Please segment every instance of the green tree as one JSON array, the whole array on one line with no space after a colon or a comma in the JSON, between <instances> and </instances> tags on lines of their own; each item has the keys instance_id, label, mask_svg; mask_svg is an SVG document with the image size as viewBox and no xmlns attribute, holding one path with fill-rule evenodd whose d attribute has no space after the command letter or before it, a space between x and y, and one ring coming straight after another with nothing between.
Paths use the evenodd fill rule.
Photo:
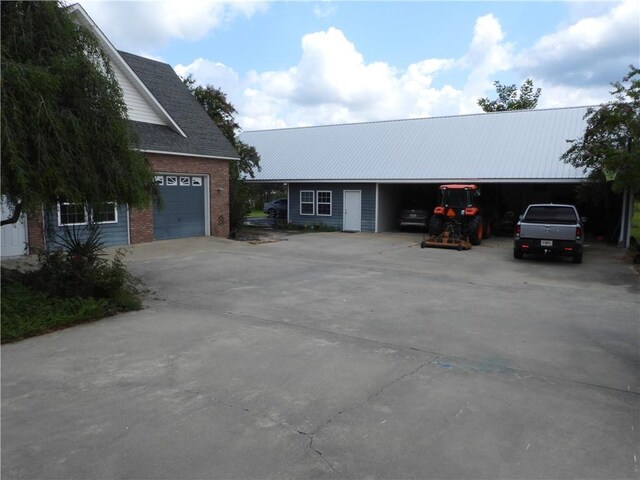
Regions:
<instances>
[{"instance_id":1,"label":"green tree","mask_svg":"<svg viewBox=\"0 0 640 480\"><path fill-rule=\"evenodd\" d=\"M502 85L499 81L495 81L494 83L498 97L496 100L491 100L487 97L479 99L476 103L486 112L491 112L513 110L535 109L537 105L538 99L541 93L541 89L537 88L534 92L533 81L528 78L521 86L519 92L515 84L509 85Z\"/></svg>"},{"instance_id":2,"label":"green tree","mask_svg":"<svg viewBox=\"0 0 640 480\"><path fill-rule=\"evenodd\" d=\"M111 201L142 207L149 205L154 191L153 172L144 156L131 147L135 145L126 116L126 106L108 58L91 32L73 21L70 9L58 2L0 1L1 25L1 122L2 162L1 189L13 208L13 216L1 224L17 222L21 212L38 212L42 207L51 208L60 200L90 204Z\"/></svg>"},{"instance_id":3,"label":"green tree","mask_svg":"<svg viewBox=\"0 0 640 480\"><path fill-rule=\"evenodd\" d=\"M571 141L571 147L561 156L564 161L576 167L582 167L592 172L592 179L603 178L612 181L612 189L617 192L629 189L637 194L640 190L640 70L630 64L630 70L621 82L612 83L614 90L610 92L614 99L596 108L587 108L585 133L582 137Z\"/></svg>"},{"instance_id":4,"label":"green tree","mask_svg":"<svg viewBox=\"0 0 640 480\"><path fill-rule=\"evenodd\" d=\"M241 141L237 137L240 127L235 120L234 116L238 112L227 98L226 94L219 89L209 85L204 86L196 85L196 80L190 75L182 80L188 86L192 93L225 136L238 152L241 160L230 162L229 170L230 182L229 188L230 202L230 226L232 231L241 227L245 216L250 210L250 192L249 187L245 181L246 178L254 178L256 171L260 171L260 158L255 148Z\"/></svg>"}]
</instances>

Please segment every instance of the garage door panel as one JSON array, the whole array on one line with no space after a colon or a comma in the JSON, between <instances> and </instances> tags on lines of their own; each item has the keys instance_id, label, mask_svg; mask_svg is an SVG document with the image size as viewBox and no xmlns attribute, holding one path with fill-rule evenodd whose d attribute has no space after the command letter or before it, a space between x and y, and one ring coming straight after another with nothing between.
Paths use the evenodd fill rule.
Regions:
<instances>
[{"instance_id":1,"label":"garage door panel","mask_svg":"<svg viewBox=\"0 0 640 480\"><path fill-rule=\"evenodd\" d=\"M205 235L205 202L203 181L198 185L167 185L165 180L159 187L163 200L163 208L154 207L154 236L155 240Z\"/></svg>"}]
</instances>

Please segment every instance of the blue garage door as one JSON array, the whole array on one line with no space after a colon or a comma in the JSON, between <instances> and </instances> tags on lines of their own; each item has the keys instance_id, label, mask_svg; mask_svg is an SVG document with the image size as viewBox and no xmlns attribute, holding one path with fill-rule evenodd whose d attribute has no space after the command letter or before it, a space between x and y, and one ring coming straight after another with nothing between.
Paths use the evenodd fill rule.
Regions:
<instances>
[{"instance_id":1,"label":"blue garage door","mask_svg":"<svg viewBox=\"0 0 640 480\"><path fill-rule=\"evenodd\" d=\"M158 240L184 237L201 236L205 234L205 196L204 177L198 176L170 175L157 175L156 179L164 202L162 208L154 207L154 239Z\"/></svg>"}]
</instances>

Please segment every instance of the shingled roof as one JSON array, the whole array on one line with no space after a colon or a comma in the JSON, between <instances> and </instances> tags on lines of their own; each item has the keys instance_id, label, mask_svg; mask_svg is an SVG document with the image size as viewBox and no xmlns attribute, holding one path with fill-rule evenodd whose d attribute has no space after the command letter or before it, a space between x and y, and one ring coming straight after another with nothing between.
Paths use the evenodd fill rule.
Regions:
<instances>
[{"instance_id":1,"label":"shingled roof","mask_svg":"<svg viewBox=\"0 0 640 480\"><path fill-rule=\"evenodd\" d=\"M238 159L239 155L236 151L174 71L170 65L121 51L120 55L157 100L183 131L187 137L182 135L169 126L133 121L131 123L138 137L139 147L144 151L150 151L228 159Z\"/></svg>"}]
</instances>

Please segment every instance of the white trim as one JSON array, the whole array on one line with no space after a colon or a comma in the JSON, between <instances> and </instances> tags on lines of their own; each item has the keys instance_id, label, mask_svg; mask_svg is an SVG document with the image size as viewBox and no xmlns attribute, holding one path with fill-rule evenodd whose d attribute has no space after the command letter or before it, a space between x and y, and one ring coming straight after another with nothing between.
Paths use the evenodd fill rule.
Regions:
<instances>
[{"instance_id":1,"label":"white trim","mask_svg":"<svg viewBox=\"0 0 640 480\"><path fill-rule=\"evenodd\" d=\"M167 155L178 156L182 156L202 158L216 159L223 160L233 160L238 161L241 159L238 157L227 157L207 155L188 153L172 152L166 151L162 151L143 149L135 149L138 151L145 153L149 153Z\"/></svg>"},{"instance_id":2,"label":"white trim","mask_svg":"<svg viewBox=\"0 0 640 480\"><path fill-rule=\"evenodd\" d=\"M186 138L187 136L184 132L135 73L113 45L87 13L80 4L74 4L69 7L72 12L79 14L79 20L96 35L102 45L106 50L111 60L119 66L144 94L151 103L154 110L167 120L172 128L181 135Z\"/></svg>"},{"instance_id":3,"label":"white trim","mask_svg":"<svg viewBox=\"0 0 640 480\"><path fill-rule=\"evenodd\" d=\"M112 204L114 209L114 211L115 221L108 221L96 222L94 218L94 213L95 213L92 208L91 213L92 224L93 223L98 225L109 224L117 224L118 222L118 206L116 202L102 202L100 203L108 204Z\"/></svg>"},{"instance_id":4,"label":"white trim","mask_svg":"<svg viewBox=\"0 0 640 480\"><path fill-rule=\"evenodd\" d=\"M343 184L347 183L358 184L371 184L375 183L384 184L437 184L460 183L487 184L499 183L506 184L575 184L587 182L590 179L586 178L574 179L511 179L507 178L485 179L453 178L455 179L349 179L274 179L268 180L262 179L258 180L254 179L245 179L250 183L284 183L305 184L309 183L320 184L324 183L333 184Z\"/></svg>"},{"instance_id":5,"label":"white trim","mask_svg":"<svg viewBox=\"0 0 640 480\"><path fill-rule=\"evenodd\" d=\"M211 236L211 212L210 189L210 176L207 174L199 176L207 180L202 182L204 189L203 195L204 199L205 229L205 236Z\"/></svg>"},{"instance_id":6,"label":"white trim","mask_svg":"<svg viewBox=\"0 0 640 480\"><path fill-rule=\"evenodd\" d=\"M88 214L87 210L86 205L80 203L72 202L57 202L57 213L58 225L59 227L70 226L79 226L88 224ZM61 212L61 205L82 205L84 214L85 221L81 223L62 223Z\"/></svg>"},{"instance_id":7,"label":"white trim","mask_svg":"<svg viewBox=\"0 0 640 480\"><path fill-rule=\"evenodd\" d=\"M300 190L299 205L299 209L301 217L302 216L314 216L315 214L315 191L313 190ZM302 200L302 194L305 193L311 193L313 196L313 200L310 202L304 202L305 206L311 204L312 208L312 212L310 213L303 213L302 210L303 201Z\"/></svg>"},{"instance_id":8,"label":"white trim","mask_svg":"<svg viewBox=\"0 0 640 480\"><path fill-rule=\"evenodd\" d=\"M333 198L332 191L330 190L317 190L315 194L316 200L316 215L319 216L332 216L332 208ZM330 198L328 202L320 202L319 197L320 192L321 193L328 193ZM320 205L326 205L328 204L329 206L329 213L327 214L323 214L319 213L320 209L319 208Z\"/></svg>"}]
</instances>

